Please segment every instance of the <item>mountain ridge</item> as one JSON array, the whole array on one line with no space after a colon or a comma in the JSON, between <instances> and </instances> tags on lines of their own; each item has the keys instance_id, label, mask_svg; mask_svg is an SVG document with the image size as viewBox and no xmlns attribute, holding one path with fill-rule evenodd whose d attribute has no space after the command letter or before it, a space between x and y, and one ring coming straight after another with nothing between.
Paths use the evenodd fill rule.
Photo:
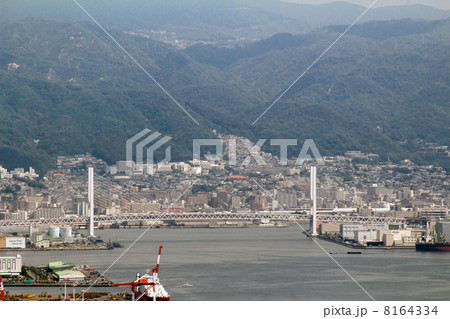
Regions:
<instances>
[{"instance_id":1,"label":"mountain ridge","mask_svg":"<svg viewBox=\"0 0 450 319\"><path fill-rule=\"evenodd\" d=\"M125 31L141 32L159 40L165 39L174 43L175 40L198 41L211 41L226 45L230 39L239 45L241 37L248 41L263 39L278 33L289 32L294 34L310 32L315 29L334 24L350 24L364 11L365 7L343 2L315 5L304 5L273 0L247 0L243 1L231 0L224 1L210 0L192 0L187 2L182 0L155 0L151 2L140 0L110 0L106 1L79 1L101 24ZM57 0L41 0L38 7L33 5L34 0L0 0L3 21L25 18L31 16L69 21L78 20L90 20L73 1L62 2ZM412 5L408 6L373 8L359 21L399 19L406 18L432 20L450 18L450 12L421 5Z\"/></svg>"}]
</instances>

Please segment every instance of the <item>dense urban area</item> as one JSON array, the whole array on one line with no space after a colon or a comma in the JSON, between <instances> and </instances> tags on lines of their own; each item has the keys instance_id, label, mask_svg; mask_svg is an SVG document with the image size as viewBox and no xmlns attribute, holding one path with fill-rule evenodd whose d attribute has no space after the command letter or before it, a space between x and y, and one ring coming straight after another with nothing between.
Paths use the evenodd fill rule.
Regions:
<instances>
[{"instance_id":1,"label":"dense urban area","mask_svg":"<svg viewBox=\"0 0 450 319\"><path fill-rule=\"evenodd\" d=\"M236 163L243 163L248 165L230 165L230 161L204 160L158 164L136 164L132 161L120 161L111 166L89 154L82 155L58 157L56 168L40 178L32 167L27 171L20 167L10 172L0 167L1 181L0 221L52 220L45 225L36 226L18 246L32 248L50 248L54 246L77 244L88 246L87 239L74 232L71 225L58 224L58 218L88 217L89 209L87 167L93 167L95 172L95 216L135 216L134 221L107 221L96 223L95 227L108 228L155 226L252 226L286 226L291 221L270 220L270 212L281 212L308 216L311 207L309 169L311 161L296 165L295 159L289 160L286 165L270 153L261 152L252 157L242 143L237 143ZM400 163L382 162L377 154L366 154L359 151L349 151L341 156L324 157L324 165L318 166L317 199L318 227L321 235L361 246L365 246L377 243L384 246L411 247L424 236L428 224L439 239L450 238L448 223L450 185L446 170L433 166L419 166L406 159ZM180 223L166 218L150 223L143 218L139 219L140 215L171 213L196 213L226 212L231 214L254 213L256 217L243 222L205 220L203 224L197 221ZM338 216L385 217L388 222L378 223L355 224L351 222L321 222L321 214ZM389 218L405 219L403 223L393 222L389 226ZM6 248L6 240L0 241L0 248ZM266 218L259 218L258 212L265 212Z\"/></svg>"}]
</instances>

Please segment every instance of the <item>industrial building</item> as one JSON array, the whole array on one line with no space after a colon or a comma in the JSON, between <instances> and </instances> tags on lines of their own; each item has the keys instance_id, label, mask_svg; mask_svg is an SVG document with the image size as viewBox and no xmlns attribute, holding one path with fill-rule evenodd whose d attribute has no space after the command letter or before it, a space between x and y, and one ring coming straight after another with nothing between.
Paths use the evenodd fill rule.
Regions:
<instances>
[{"instance_id":1,"label":"industrial building","mask_svg":"<svg viewBox=\"0 0 450 319\"><path fill-rule=\"evenodd\" d=\"M351 240L357 241L355 238L355 233L362 231L383 230L383 229L387 230L389 225L385 224L374 224L370 225L350 224L341 224L340 227L340 232L339 234L341 238ZM376 236L375 235L374 240L376 240Z\"/></svg>"},{"instance_id":2,"label":"industrial building","mask_svg":"<svg viewBox=\"0 0 450 319\"><path fill-rule=\"evenodd\" d=\"M58 281L68 281L75 282L82 281L85 279L85 275L79 271L71 270L66 270L62 271L58 271L53 273L55 277Z\"/></svg>"},{"instance_id":3,"label":"industrial building","mask_svg":"<svg viewBox=\"0 0 450 319\"><path fill-rule=\"evenodd\" d=\"M339 235L340 231L340 225L342 224L336 223L321 223L319 226L319 230L320 234L325 235L335 234Z\"/></svg>"},{"instance_id":4,"label":"industrial building","mask_svg":"<svg viewBox=\"0 0 450 319\"><path fill-rule=\"evenodd\" d=\"M22 258L19 254L15 257L0 257L0 276L19 276L21 272L22 268Z\"/></svg>"},{"instance_id":5,"label":"industrial building","mask_svg":"<svg viewBox=\"0 0 450 319\"><path fill-rule=\"evenodd\" d=\"M396 246L397 247L414 246L418 239L422 235L422 231L414 231L410 229L389 229L388 224L376 225L341 224L339 234L342 239L354 241L361 245L381 245L388 247ZM335 226L322 226L323 231L326 233L332 233L334 232L327 229L329 228L335 229Z\"/></svg>"},{"instance_id":6,"label":"industrial building","mask_svg":"<svg viewBox=\"0 0 450 319\"><path fill-rule=\"evenodd\" d=\"M0 249L21 249L26 248L26 239L23 237L0 237Z\"/></svg>"}]
</instances>

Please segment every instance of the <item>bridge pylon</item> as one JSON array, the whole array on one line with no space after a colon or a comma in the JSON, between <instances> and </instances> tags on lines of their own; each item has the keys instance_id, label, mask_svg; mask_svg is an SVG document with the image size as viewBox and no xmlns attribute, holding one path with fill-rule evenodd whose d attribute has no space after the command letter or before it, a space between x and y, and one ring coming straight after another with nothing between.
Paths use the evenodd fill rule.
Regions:
<instances>
[{"instance_id":1,"label":"bridge pylon","mask_svg":"<svg viewBox=\"0 0 450 319\"><path fill-rule=\"evenodd\" d=\"M311 215L312 219L311 228L310 230L311 236L317 236L317 215L316 217L317 212L316 205L317 207L316 196L316 168L315 166L311 166L310 171L310 188L311 208Z\"/></svg>"},{"instance_id":2,"label":"bridge pylon","mask_svg":"<svg viewBox=\"0 0 450 319\"><path fill-rule=\"evenodd\" d=\"M89 237L95 237L94 230L94 172L93 167L89 167L88 170L88 191L89 211Z\"/></svg>"}]
</instances>

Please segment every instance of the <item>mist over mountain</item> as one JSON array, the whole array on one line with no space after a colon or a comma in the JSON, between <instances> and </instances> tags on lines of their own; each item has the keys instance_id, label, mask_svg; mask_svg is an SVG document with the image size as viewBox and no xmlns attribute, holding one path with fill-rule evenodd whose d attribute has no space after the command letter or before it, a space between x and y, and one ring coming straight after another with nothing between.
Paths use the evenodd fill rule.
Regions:
<instances>
[{"instance_id":1,"label":"mist over mountain","mask_svg":"<svg viewBox=\"0 0 450 319\"><path fill-rule=\"evenodd\" d=\"M269 37L275 34L286 32L294 34L305 33L315 29L330 25L347 25L353 22L366 8L345 2L338 2L319 5L305 5L273 0L157 0L80 0L79 3L103 25L125 31L141 33L156 39L183 46L201 41L205 41L223 45L234 45ZM0 0L0 7L3 21L33 17L37 17L71 21L85 21L90 19L73 1L41 0L37 3L33 0ZM373 20L410 19L433 20L450 18L450 12L422 5L411 5L407 6L373 8L359 22L365 22Z\"/></svg>"},{"instance_id":2,"label":"mist over mountain","mask_svg":"<svg viewBox=\"0 0 450 319\"><path fill-rule=\"evenodd\" d=\"M428 22L407 20L367 23L356 26L270 110L253 126L255 119L344 31L345 26L329 26L304 34L280 33L266 39L234 48L226 48L208 45L197 45L181 50L143 36L131 35L116 29L109 29L111 33L181 104L201 125L196 124L181 110L94 24L86 22L67 22L34 18L5 22L0 25L0 163L8 167L32 165L43 171L49 168L55 155L89 152L110 162L125 158L125 140L147 127L173 137L173 160L192 158L192 138L212 138L212 130L248 137L254 141L260 138L313 138L323 155L340 154L350 149L379 153L383 158L398 160L405 158L448 166L448 160L416 154L415 138L440 144L449 145L450 101L450 63L448 55L450 43L450 20ZM299 149L293 148L291 155L298 155Z\"/></svg>"}]
</instances>

